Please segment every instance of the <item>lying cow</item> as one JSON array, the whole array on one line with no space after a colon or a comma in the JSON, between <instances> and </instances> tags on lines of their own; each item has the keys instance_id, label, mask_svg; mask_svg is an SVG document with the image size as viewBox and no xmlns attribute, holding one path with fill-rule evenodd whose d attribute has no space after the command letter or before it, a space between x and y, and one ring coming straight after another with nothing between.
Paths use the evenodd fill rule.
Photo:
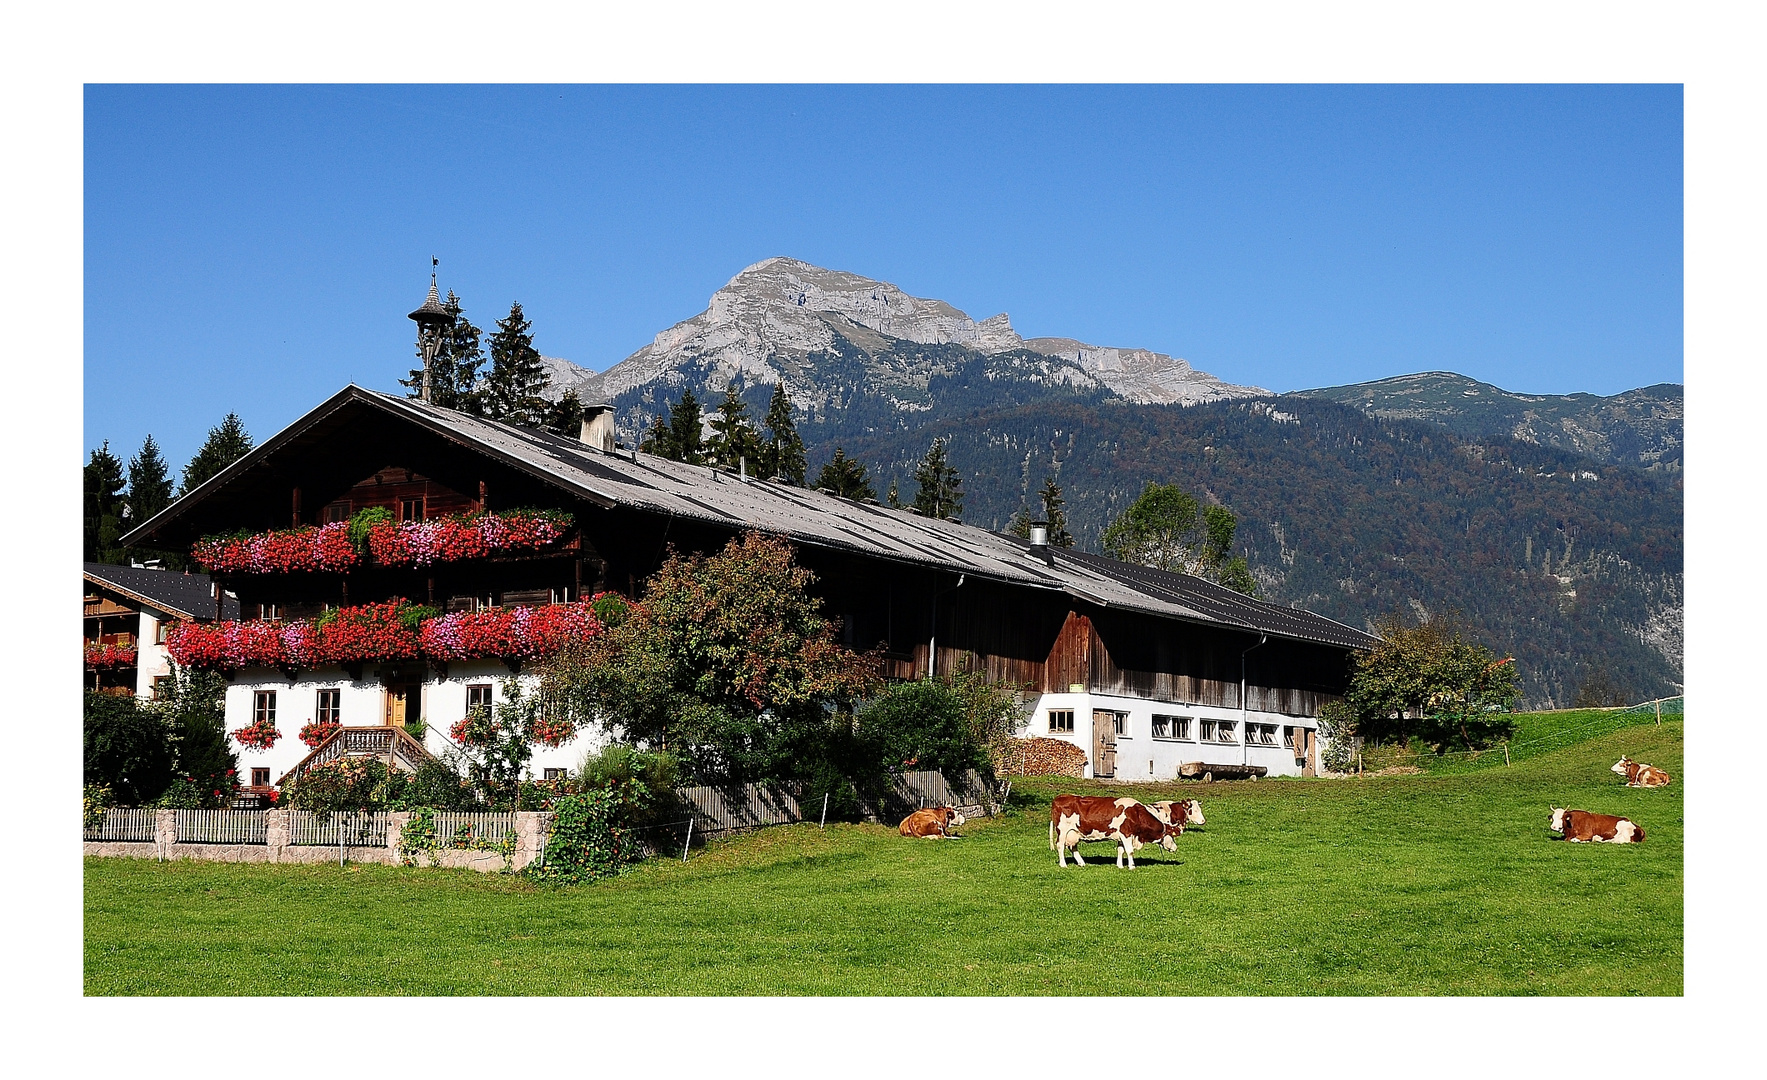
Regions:
<instances>
[{"instance_id":1,"label":"lying cow","mask_svg":"<svg viewBox=\"0 0 1767 1080\"><path fill-rule=\"evenodd\" d=\"M1193 798L1179 801L1163 800L1148 804L1148 808L1163 821L1169 824L1174 820L1174 810L1181 810L1184 818L1183 824L1199 826L1207 824L1199 800Z\"/></svg>"},{"instance_id":2,"label":"lying cow","mask_svg":"<svg viewBox=\"0 0 1767 1080\"><path fill-rule=\"evenodd\" d=\"M1576 842L1641 843L1645 840L1645 830L1627 818L1562 808L1552 808L1549 829L1563 834L1565 841Z\"/></svg>"},{"instance_id":3,"label":"lying cow","mask_svg":"<svg viewBox=\"0 0 1767 1080\"><path fill-rule=\"evenodd\" d=\"M1051 842L1058 852L1058 863L1064 867L1071 848L1077 865L1086 865L1077 848L1081 841L1113 841L1117 847L1117 867L1134 869L1134 853L1146 844L1157 843L1169 851L1176 851L1175 838L1183 833L1183 823L1164 822L1145 806L1133 799L1061 795L1052 803Z\"/></svg>"},{"instance_id":4,"label":"lying cow","mask_svg":"<svg viewBox=\"0 0 1767 1080\"><path fill-rule=\"evenodd\" d=\"M902 836L936 839L956 836L951 830L964 824L966 819L951 806L926 808L915 811L901 822L898 830Z\"/></svg>"},{"instance_id":5,"label":"lying cow","mask_svg":"<svg viewBox=\"0 0 1767 1080\"><path fill-rule=\"evenodd\" d=\"M1664 771L1650 765L1631 761L1628 757L1624 756L1612 767L1611 771L1625 778L1629 787L1649 788L1667 786L1672 778Z\"/></svg>"}]
</instances>

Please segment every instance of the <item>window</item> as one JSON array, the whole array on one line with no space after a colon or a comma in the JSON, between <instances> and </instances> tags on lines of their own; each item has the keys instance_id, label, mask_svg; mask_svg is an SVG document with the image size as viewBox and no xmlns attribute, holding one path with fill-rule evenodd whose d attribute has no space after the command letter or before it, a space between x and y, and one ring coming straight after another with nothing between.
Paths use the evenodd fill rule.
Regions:
<instances>
[{"instance_id":1,"label":"window","mask_svg":"<svg viewBox=\"0 0 1767 1080\"><path fill-rule=\"evenodd\" d=\"M258 603L255 607L258 620L277 620L281 618L281 610L278 605L271 603Z\"/></svg>"},{"instance_id":2,"label":"window","mask_svg":"<svg viewBox=\"0 0 1767 1080\"><path fill-rule=\"evenodd\" d=\"M401 499L400 504L399 521L421 521L424 517L424 499L421 495L417 497Z\"/></svg>"},{"instance_id":3,"label":"window","mask_svg":"<svg viewBox=\"0 0 1767 1080\"><path fill-rule=\"evenodd\" d=\"M1191 731L1192 720L1188 717L1165 715L1155 715L1152 719L1153 737L1157 739L1175 739L1188 740L1192 738Z\"/></svg>"},{"instance_id":4,"label":"window","mask_svg":"<svg viewBox=\"0 0 1767 1080\"><path fill-rule=\"evenodd\" d=\"M153 677L152 684L152 696L157 699L164 699L171 690L171 675L161 675Z\"/></svg>"},{"instance_id":5,"label":"window","mask_svg":"<svg viewBox=\"0 0 1767 1080\"><path fill-rule=\"evenodd\" d=\"M481 709L487 713L491 712L492 702L492 684L472 684L467 687L467 710L468 714L477 709Z\"/></svg>"},{"instance_id":6,"label":"window","mask_svg":"<svg viewBox=\"0 0 1767 1080\"><path fill-rule=\"evenodd\" d=\"M543 768L543 780L550 781L563 780L566 775L566 770L562 768Z\"/></svg>"},{"instance_id":7,"label":"window","mask_svg":"<svg viewBox=\"0 0 1767 1080\"><path fill-rule=\"evenodd\" d=\"M1115 734L1120 738L1130 738L1128 713L1114 713L1114 718Z\"/></svg>"},{"instance_id":8,"label":"window","mask_svg":"<svg viewBox=\"0 0 1767 1080\"><path fill-rule=\"evenodd\" d=\"M1200 740L1206 742L1216 742L1231 743L1235 741L1234 734L1236 726L1234 722L1203 719L1200 723Z\"/></svg>"},{"instance_id":9,"label":"window","mask_svg":"<svg viewBox=\"0 0 1767 1080\"><path fill-rule=\"evenodd\" d=\"M1256 745L1273 746L1277 745L1276 734L1276 725L1270 724L1247 723L1246 742L1250 745Z\"/></svg>"},{"instance_id":10,"label":"window","mask_svg":"<svg viewBox=\"0 0 1767 1080\"><path fill-rule=\"evenodd\" d=\"M1074 710L1051 710L1048 714L1048 730L1052 733L1074 733Z\"/></svg>"},{"instance_id":11,"label":"window","mask_svg":"<svg viewBox=\"0 0 1767 1080\"><path fill-rule=\"evenodd\" d=\"M276 691L255 691L254 698L253 717L255 723L263 723L274 724L276 717Z\"/></svg>"},{"instance_id":12,"label":"window","mask_svg":"<svg viewBox=\"0 0 1767 1080\"><path fill-rule=\"evenodd\" d=\"M251 787L268 787L270 784L270 769L255 767L251 769Z\"/></svg>"},{"instance_id":13,"label":"window","mask_svg":"<svg viewBox=\"0 0 1767 1080\"><path fill-rule=\"evenodd\" d=\"M341 689L321 689L316 692L315 721L319 723L341 723Z\"/></svg>"},{"instance_id":14,"label":"window","mask_svg":"<svg viewBox=\"0 0 1767 1080\"><path fill-rule=\"evenodd\" d=\"M168 635L168 620L157 620L155 625L154 638L154 643L161 645L166 644Z\"/></svg>"},{"instance_id":15,"label":"window","mask_svg":"<svg viewBox=\"0 0 1767 1080\"><path fill-rule=\"evenodd\" d=\"M336 522L347 521L350 516L350 503L346 501L338 501L324 507L322 513L322 522L327 524Z\"/></svg>"}]
</instances>

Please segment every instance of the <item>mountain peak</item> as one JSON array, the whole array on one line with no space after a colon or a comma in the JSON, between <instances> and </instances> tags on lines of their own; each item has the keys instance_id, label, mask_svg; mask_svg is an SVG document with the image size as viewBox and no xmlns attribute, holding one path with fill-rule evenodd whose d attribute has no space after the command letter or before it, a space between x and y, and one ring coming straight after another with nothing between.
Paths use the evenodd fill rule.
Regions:
<instances>
[{"instance_id":1,"label":"mountain peak","mask_svg":"<svg viewBox=\"0 0 1767 1080\"><path fill-rule=\"evenodd\" d=\"M863 372L900 409L915 411L930 407L923 397L936 364L908 346L956 346L989 357L1020 351L1028 355L1013 370L1045 383L1100 389L1135 402L1194 404L1203 401L1266 395L1267 390L1226 384L1178 359L1146 350L1100 347L1066 339L1023 340L1004 312L979 322L944 300L913 296L894 284L777 255L745 267L711 296L706 311L658 333L653 341L602 374L587 376L574 386L580 396L613 399L637 389L691 385L720 392L729 384L784 383L796 403L812 412L852 394L859 387L833 385L831 379L852 379L850 367L837 376L818 367L855 349L870 358L891 357Z\"/></svg>"}]
</instances>

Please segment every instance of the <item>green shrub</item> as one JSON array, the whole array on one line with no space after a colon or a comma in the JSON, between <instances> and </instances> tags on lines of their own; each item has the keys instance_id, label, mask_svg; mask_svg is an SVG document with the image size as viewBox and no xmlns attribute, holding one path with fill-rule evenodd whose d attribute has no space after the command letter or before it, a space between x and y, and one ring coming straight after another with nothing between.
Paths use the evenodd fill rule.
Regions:
<instances>
[{"instance_id":1,"label":"green shrub","mask_svg":"<svg viewBox=\"0 0 1767 1080\"><path fill-rule=\"evenodd\" d=\"M87 783L83 790L83 828L95 828L103 824L107 809L114 804L114 798L110 788L102 784Z\"/></svg>"},{"instance_id":2,"label":"green shrub","mask_svg":"<svg viewBox=\"0 0 1767 1080\"><path fill-rule=\"evenodd\" d=\"M174 778L175 759L172 732L162 714L131 695L126 696L87 692L84 699L83 770L85 784L103 785L114 792L119 805L147 806L160 797Z\"/></svg>"},{"instance_id":3,"label":"green shrub","mask_svg":"<svg viewBox=\"0 0 1767 1080\"><path fill-rule=\"evenodd\" d=\"M327 821L333 813L380 809L386 805L389 776L386 763L374 758L339 758L310 767L284 791L284 801L293 808L312 812Z\"/></svg>"},{"instance_id":4,"label":"green shrub","mask_svg":"<svg viewBox=\"0 0 1767 1080\"><path fill-rule=\"evenodd\" d=\"M625 817L624 804L618 794L608 788L599 788L577 795L564 796L555 802L552 823L542 863L529 869L535 877L562 883L582 883L614 875L645 857L640 835Z\"/></svg>"}]
</instances>

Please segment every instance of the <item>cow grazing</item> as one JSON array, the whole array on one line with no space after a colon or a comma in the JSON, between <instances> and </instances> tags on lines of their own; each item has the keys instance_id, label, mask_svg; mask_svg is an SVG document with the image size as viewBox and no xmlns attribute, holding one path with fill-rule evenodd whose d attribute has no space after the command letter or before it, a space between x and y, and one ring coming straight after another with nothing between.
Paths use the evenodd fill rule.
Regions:
<instances>
[{"instance_id":1,"label":"cow grazing","mask_svg":"<svg viewBox=\"0 0 1767 1080\"><path fill-rule=\"evenodd\" d=\"M902 821L898 829L902 836L932 839L955 837L951 830L964 824L966 819L951 806L916 810Z\"/></svg>"},{"instance_id":2,"label":"cow grazing","mask_svg":"<svg viewBox=\"0 0 1767 1080\"><path fill-rule=\"evenodd\" d=\"M1183 832L1184 824L1163 821L1145 806L1133 799L1064 795L1056 797L1051 810L1051 844L1058 852L1059 865L1066 867L1066 858L1071 848L1077 865L1086 865L1077 848L1081 841L1113 841L1117 847L1117 867L1134 868L1134 853L1146 844L1157 843L1169 851L1176 851L1175 838Z\"/></svg>"},{"instance_id":3,"label":"cow grazing","mask_svg":"<svg viewBox=\"0 0 1767 1080\"><path fill-rule=\"evenodd\" d=\"M1548 829L1562 834L1565 840L1572 842L1641 843L1645 840L1645 830L1627 818L1562 808L1552 808Z\"/></svg>"},{"instance_id":4,"label":"cow grazing","mask_svg":"<svg viewBox=\"0 0 1767 1080\"><path fill-rule=\"evenodd\" d=\"M1672 779L1665 771L1650 765L1631 761L1628 757L1623 756L1610 770L1625 778L1629 787L1649 788L1667 786Z\"/></svg>"},{"instance_id":5,"label":"cow grazing","mask_svg":"<svg viewBox=\"0 0 1767 1080\"><path fill-rule=\"evenodd\" d=\"M1193 798L1184 800L1163 800L1148 804L1150 810L1163 821L1170 823L1174 820L1175 811L1181 811L1184 824L1188 826L1204 826L1206 822L1199 800Z\"/></svg>"}]
</instances>

